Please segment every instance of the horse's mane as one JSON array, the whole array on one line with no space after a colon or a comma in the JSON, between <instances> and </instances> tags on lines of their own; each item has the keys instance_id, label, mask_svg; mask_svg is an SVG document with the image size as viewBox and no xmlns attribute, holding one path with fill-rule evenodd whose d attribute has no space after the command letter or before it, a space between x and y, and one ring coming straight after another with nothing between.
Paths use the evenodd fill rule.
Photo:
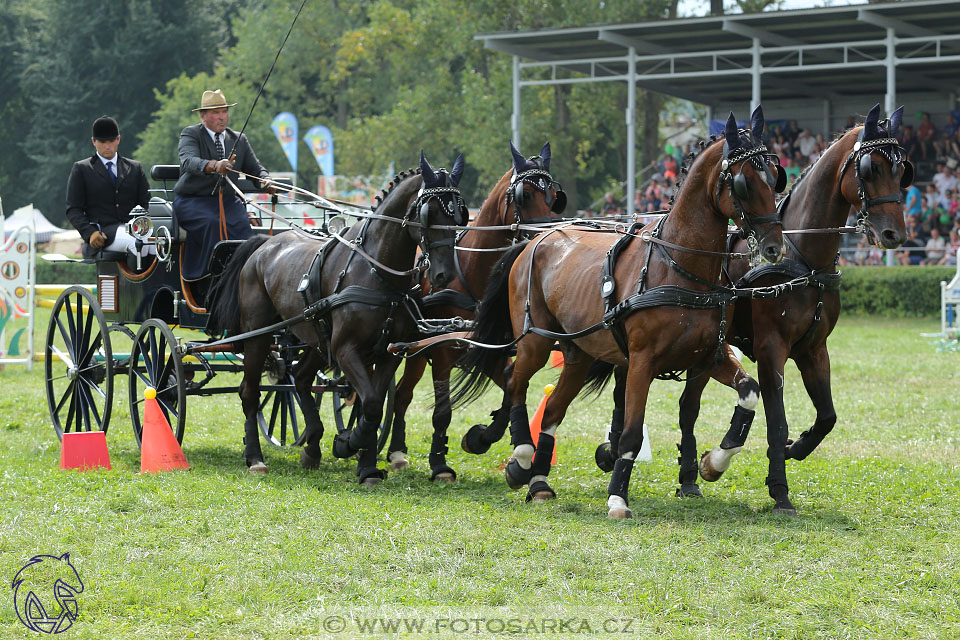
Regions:
<instances>
[{"instance_id":1,"label":"horse's mane","mask_svg":"<svg viewBox=\"0 0 960 640\"><path fill-rule=\"evenodd\" d=\"M711 135L708 143L702 139L698 140L695 150L688 153L684 158L678 173L677 179L673 195L671 197L670 202L671 210L675 202L676 198L679 196L681 189L690 170L696 161L706 150L710 146L719 139L717 135Z\"/></svg>"},{"instance_id":2,"label":"horse's mane","mask_svg":"<svg viewBox=\"0 0 960 640\"><path fill-rule=\"evenodd\" d=\"M385 188L377 195L371 208L372 212L376 212L393 190L401 183L414 175L420 175L422 171L418 168L412 168L402 171L395 175Z\"/></svg>"},{"instance_id":3,"label":"horse's mane","mask_svg":"<svg viewBox=\"0 0 960 640\"><path fill-rule=\"evenodd\" d=\"M855 125L837 134L829 143L822 153L818 157L816 161L805 167L791 189L792 190L797 188L804 178L816 165L823 156L827 154L828 151L848 133L859 125Z\"/></svg>"}]
</instances>

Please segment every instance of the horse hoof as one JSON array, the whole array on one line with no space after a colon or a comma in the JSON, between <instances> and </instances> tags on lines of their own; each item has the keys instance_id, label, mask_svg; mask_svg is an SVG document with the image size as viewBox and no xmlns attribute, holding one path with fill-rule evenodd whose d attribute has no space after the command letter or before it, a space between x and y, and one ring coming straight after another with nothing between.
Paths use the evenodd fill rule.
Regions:
<instances>
[{"instance_id":1,"label":"horse hoof","mask_svg":"<svg viewBox=\"0 0 960 640\"><path fill-rule=\"evenodd\" d=\"M505 478L507 483L511 490L516 490L528 484L532 474L531 469L523 469L519 464L516 459L511 459L508 463L504 470Z\"/></svg>"},{"instance_id":2,"label":"horse hoof","mask_svg":"<svg viewBox=\"0 0 960 640\"><path fill-rule=\"evenodd\" d=\"M315 457L307 453L306 449L302 449L300 455L300 463L302 468L311 470L319 468L321 460L321 456L319 455Z\"/></svg>"},{"instance_id":3,"label":"horse hoof","mask_svg":"<svg viewBox=\"0 0 960 640\"><path fill-rule=\"evenodd\" d=\"M253 475L266 475L268 471L268 467L261 461L258 461L248 467L249 473Z\"/></svg>"},{"instance_id":4,"label":"horse hoof","mask_svg":"<svg viewBox=\"0 0 960 640\"><path fill-rule=\"evenodd\" d=\"M530 503L534 504L544 503L556 499L555 493L551 491L540 491L531 494L530 499Z\"/></svg>"},{"instance_id":5,"label":"horse hoof","mask_svg":"<svg viewBox=\"0 0 960 640\"><path fill-rule=\"evenodd\" d=\"M368 487L374 487L378 485L382 482L382 478L374 476L375 477L370 477L361 481L361 486Z\"/></svg>"},{"instance_id":6,"label":"horse hoof","mask_svg":"<svg viewBox=\"0 0 960 640\"><path fill-rule=\"evenodd\" d=\"M772 508L772 513L777 516L783 516L791 518L798 518L798 513L795 507L788 502L787 504L777 504Z\"/></svg>"},{"instance_id":7,"label":"horse hoof","mask_svg":"<svg viewBox=\"0 0 960 640\"><path fill-rule=\"evenodd\" d=\"M632 518L632 510L628 508L616 508L608 510L608 519L620 520Z\"/></svg>"},{"instance_id":8,"label":"horse hoof","mask_svg":"<svg viewBox=\"0 0 960 640\"><path fill-rule=\"evenodd\" d=\"M358 471L360 484L365 487L373 487L379 484L386 479L386 473L380 469L372 466L371 468Z\"/></svg>"},{"instance_id":9,"label":"horse hoof","mask_svg":"<svg viewBox=\"0 0 960 640\"><path fill-rule=\"evenodd\" d=\"M394 451L387 456L390 463L390 467L391 471L400 471L408 468L410 464L402 451Z\"/></svg>"},{"instance_id":10,"label":"horse hoof","mask_svg":"<svg viewBox=\"0 0 960 640\"><path fill-rule=\"evenodd\" d=\"M432 477L431 480L433 482L451 484L455 482L455 475L448 472L441 472Z\"/></svg>"},{"instance_id":11,"label":"horse hoof","mask_svg":"<svg viewBox=\"0 0 960 640\"><path fill-rule=\"evenodd\" d=\"M717 447L704 453L700 460L699 469L700 477L706 481L711 482L716 482L721 478L724 472L728 469L733 456L741 451L743 447L736 447L729 449L724 449Z\"/></svg>"},{"instance_id":12,"label":"horse hoof","mask_svg":"<svg viewBox=\"0 0 960 640\"><path fill-rule=\"evenodd\" d=\"M686 483L681 485L681 487L676 490L676 497L680 497L703 498L703 495L699 487L696 483Z\"/></svg>"},{"instance_id":13,"label":"horse hoof","mask_svg":"<svg viewBox=\"0 0 960 640\"><path fill-rule=\"evenodd\" d=\"M485 453L489 450L491 444L483 443L482 436L486 426L477 424L471 427L464 435L461 440L461 446L464 451L471 454L478 455Z\"/></svg>"},{"instance_id":14,"label":"horse hoof","mask_svg":"<svg viewBox=\"0 0 960 640\"><path fill-rule=\"evenodd\" d=\"M615 462L611 450L610 442L604 442L598 446L595 452L595 461L598 468L606 473L612 472L614 468Z\"/></svg>"}]
</instances>

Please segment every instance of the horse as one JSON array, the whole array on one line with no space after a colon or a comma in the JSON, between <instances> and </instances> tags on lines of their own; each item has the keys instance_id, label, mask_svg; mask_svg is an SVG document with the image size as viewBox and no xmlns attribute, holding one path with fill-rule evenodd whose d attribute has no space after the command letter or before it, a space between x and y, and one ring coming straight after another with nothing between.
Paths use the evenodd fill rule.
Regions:
<instances>
[{"instance_id":1,"label":"horse","mask_svg":"<svg viewBox=\"0 0 960 640\"><path fill-rule=\"evenodd\" d=\"M785 459L804 460L832 430L837 420L830 386L830 360L826 342L838 320L841 307L839 291L840 274L836 268L842 228L852 205L858 210L857 229L864 231L872 244L888 249L899 247L906 237L902 191L912 183L914 170L896 139L903 112L902 105L881 123L879 103L870 110L863 124L846 131L807 169L780 206L787 254L780 263L752 268L738 262L726 265L727 277L739 287L750 286L761 294L736 301L729 341L757 362L759 383L766 417L769 466L766 482L776 514L797 515L790 500L785 468ZM717 481L729 466L732 457L742 449L755 413L742 397L740 407L721 443L704 454L699 464L699 475L706 481ZM794 441L789 439L783 400L784 367L788 357L794 360L817 414L814 424ZM693 430L699 410L699 398L707 378L688 380L680 402L681 452L681 483L694 481L697 471L696 442ZM730 365L743 371L738 361Z\"/></svg>"},{"instance_id":2,"label":"horse","mask_svg":"<svg viewBox=\"0 0 960 640\"><path fill-rule=\"evenodd\" d=\"M357 474L362 485L375 485L387 476L377 466L376 432L381 419L385 396L400 361L384 349L389 340L407 339L416 334L412 275L425 270L432 286L442 289L454 276L453 250L456 230L466 224L469 215L458 187L465 166L461 153L450 171L433 169L421 151L419 170L398 174L377 200L372 213L345 231L324 241L297 231L270 236L256 236L240 246L213 288L208 331L215 335L245 333L260 330L281 321L304 317L288 328L308 348L294 370L295 386L303 406L305 443L300 464L309 469L319 465L323 428L311 390L317 371L338 365L357 394L363 412L356 427L338 435L333 444L334 457L345 458L359 453ZM273 337L263 333L243 338L243 376L239 389L244 415L244 459L251 474L267 472L260 446L257 419L261 374ZM412 269L418 247L422 256L418 266Z\"/></svg>"},{"instance_id":3,"label":"horse","mask_svg":"<svg viewBox=\"0 0 960 640\"><path fill-rule=\"evenodd\" d=\"M556 431L571 401L580 390L595 359L628 366L625 400L625 426L608 491L608 517L629 518L628 491L633 462L641 447L644 412L650 384L655 376L680 370L700 373L713 367L723 349L725 329L734 296L718 284L729 218L745 231L757 253L772 263L782 256L782 240L774 195L785 186L786 176L759 140L765 123L760 106L753 113L750 132L738 130L733 112L728 118L723 137L706 146L691 161L669 214L638 231L638 224L612 242L609 235L571 227L551 231L508 251L494 269L475 321L471 347L463 358L464 374L456 383L454 402L467 398L486 382L481 374L491 360L499 361L506 349L516 343L517 355L507 378L503 402L509 409L513 458L504 469L507 482L512 489L528 484L527 501L539 502L557 497L547 482ZM556 387L546 403L539 440L535 448L530 433L526 400L530 377L546 363L556 339L560 339L565 363ZM507 345L489 343L513 339Z\"/></svg>"},{"instance_id":4,"label":"horse","mask_svg":"<svg viewBox=\"0 0 960 640\"><path fill-rule=\"evenodd\" d=\"M490 272L505 250L529 233L509 225L532 224L556 221L566 206L566 195L550 173L551 150L549 141L544 144L538 156L524 157L511 142L510 147L513 165L496 184L484 202L474 221L458 236L454 261L457 276L443 289L431 291L429 283L423 278L420 284L425 295L420 306L434 317L472 319L479 296L485 291ZM446 464L447 432L451 418L450 389L450 373L463 351L451 345L441 345L431 351L432 376L435 400L432 419L434 429L429 457L432 481L453 482L457 473ZM407 358L394 398L394 416L387 458L393 471L409 467L405 437L405 414L412 400L414 388L423 375L428 361L422 354ZM508 416L505 411L494 411L494 420L506 423ZM495 368L491 373L501 387L501 368ZM498 229L473 230L477 227L502 227Z\"/></svg>"}]
</instances>

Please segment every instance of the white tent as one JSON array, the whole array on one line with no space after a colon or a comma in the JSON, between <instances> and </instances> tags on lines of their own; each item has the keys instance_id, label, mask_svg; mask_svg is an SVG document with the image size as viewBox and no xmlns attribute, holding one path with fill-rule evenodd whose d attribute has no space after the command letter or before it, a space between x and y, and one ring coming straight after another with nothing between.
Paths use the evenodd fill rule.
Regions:
<instances>
[{"instance_id":1,"label":"white tent","mask_svg":"<svg viewBox=\"0 0 960 640\"><path fill-rule=\"evenodd\" d=\"M23 226L34 226L36 241L38 244L48 242L53 234L63 231L64 230L54 225L37 209L31 204L15 210L10 216L5 219L3 225L4 239Z\"/></svg>"}]
</instances>

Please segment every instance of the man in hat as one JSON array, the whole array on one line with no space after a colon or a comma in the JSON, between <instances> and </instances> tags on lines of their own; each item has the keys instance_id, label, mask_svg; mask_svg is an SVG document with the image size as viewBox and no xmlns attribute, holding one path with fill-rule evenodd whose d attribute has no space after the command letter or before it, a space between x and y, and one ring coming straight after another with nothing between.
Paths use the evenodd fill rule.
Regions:
<instances>
[{"instance_id":1,"label":"man in hat","mask_svg":"<svg viewBox=\"0 0 960 640\"><path fill-rule=\"evenodd\" d=\"M186 252L181 268L183 277L188 280L195 280L207 275L208 264L215 245L221 240L247 239L253 235L244 203L223 179L232 169L268 181L271 176L258 160L245 136L227 127L229 120L229 109L237 103L228 103L221 90L209 91L203 93L200 106L192 111L199 112L201 123L187 127L180 133L179 146L180 176L174 188L175 195L174 207L180 226L187 231ZM275 194L276 188L268 184L264 190ZM230 178L239 178L235 172Z\"/></svg>"},{"instance_id":2,"label":"man in hat","mask_svg":"<svg viewBox=\"0 0 960 640\"><path fill-rule=\"evenodd\" d=\"M102 116L93 122L91 142L97 151L92 157L74 163L68 179L66 205L66 216L84 239L83 253L84 257L94 257L102 250L136 252L136 239L127 232L124 225L130 218L130 211L138 205L146 209L149 203L149 185L140 163L118 155L118 147L120 138L117 120L108 116ZM143 245L141 255L156 251L154 245Z\"/></svg>"}]
</instances>

